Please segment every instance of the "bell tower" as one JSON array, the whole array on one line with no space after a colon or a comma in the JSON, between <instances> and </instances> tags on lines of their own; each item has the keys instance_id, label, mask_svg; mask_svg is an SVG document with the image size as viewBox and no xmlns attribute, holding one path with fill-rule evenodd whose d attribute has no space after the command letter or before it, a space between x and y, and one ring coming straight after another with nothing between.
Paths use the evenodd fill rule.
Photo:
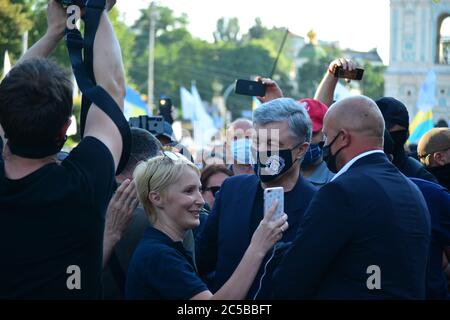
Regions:
<instances>
[{"instance_id":1,"label":"bell tower","mask_svg":"<svg viewBox=\"0 0 450 320\"><path fill-rule=\"evenodd\" d=\"M443 120L450 124L450 0L390 0L390 62L385 74L385 96L392 96L404 102L412 119L417 112L416 103L421 86L429 70L434 69L437 77L436 91L437 104L433 109L434 123Z\"/></svg>"}]
</instances>

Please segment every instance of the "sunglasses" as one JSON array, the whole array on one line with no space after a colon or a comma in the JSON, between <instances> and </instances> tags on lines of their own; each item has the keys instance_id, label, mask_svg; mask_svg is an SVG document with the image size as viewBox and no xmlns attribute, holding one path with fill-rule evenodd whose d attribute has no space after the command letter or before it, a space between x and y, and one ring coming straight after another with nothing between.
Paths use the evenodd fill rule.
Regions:
<instances>
[{"instance_id":1,"label":"sunglasses","mask_svg":"<svg viewBox=\"0 0 450 320\"><path fill-rule=\"evenodd\" d=\"M168 159L173 162L178 160L182 158L184 156L180 154L170 151L165 151L162 153L163 157L158 161L160 162L164 161ZM156 171L149 177L148 184L148 190L150 190L150 182L152 178Z\"/></svg>"},{"instance_id":2,"label":"sunglasses","mask_svg":"<svg viewBox=\"0 0 450 320\"><path fill-rule=\"evenodd\" d=\"M212 187L208 187L202 188L202 190L203 192L210 191L213 195L215 197L217 192L219 191L221 187L219 186L210 186Z\"/></svg>"}]
</instances>

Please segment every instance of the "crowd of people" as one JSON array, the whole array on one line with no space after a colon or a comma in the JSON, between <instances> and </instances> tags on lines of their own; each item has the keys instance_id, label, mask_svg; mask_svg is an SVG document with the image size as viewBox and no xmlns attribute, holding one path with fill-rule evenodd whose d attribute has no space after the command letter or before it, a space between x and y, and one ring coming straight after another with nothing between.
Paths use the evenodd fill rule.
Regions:
<instances>
[{"instance_id":1,"label":"crowd of people","mask_svg":"<svg viewBox=\"0 0 450 320\"><path fill-rule=\"evenodd\" d=\"M355 96L335 102L333 96L338 80L333 74L336 67L354 71L356 64L342 57L331 62L313 98L295 99L285 97L275 80L260 78L267 92L251 119L237 119L227 129L222 151L213 155L219 163L194 164L192 156L173 139L170 124L165 124L164 133L156 136L143 129L130 128L131 143L127 143L116 119L92 102L86 114L82 141L68 154L61 153L72 112L72 84L69 76L48 57L62 39L66 25L66 13L58 2L50 0L47 9L48 32L20 60L0 84L0 244L2 259L0 266L0 299L136 299L187 300L231 299L447 299L450 250L450 128L435 128L423 136L417 146L417 159L407 154L409 116L406 106L394 97L383 97L375 101L365 96ZM111 99L110 108L124 110L125 80L119 45L105 9L99 16L97 34L93 43L93 74L95 81ZM264 190L282 186L284 214L276 217L277 201L268 210L264 205ZM126 149L130 152L125 166L120 165Z\"/></svg>"}]
</instances>

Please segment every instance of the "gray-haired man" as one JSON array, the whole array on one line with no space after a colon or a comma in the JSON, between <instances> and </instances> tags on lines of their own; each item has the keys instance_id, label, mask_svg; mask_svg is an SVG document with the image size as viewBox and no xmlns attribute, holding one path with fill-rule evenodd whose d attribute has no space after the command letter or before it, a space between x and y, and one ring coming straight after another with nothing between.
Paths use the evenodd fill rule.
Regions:
<instances>
[{"instance_id":1,"label":"gray-haired man","mask_svg":"<svg viewBox=\"0 0 450 320\"><path fill-rule=\"evenodd\" d=\"M280 98L265 103L254 111L253 122L256 131L257 165L256 175L241 175L229 178L225 181L216 197L215 204L197 244L197 262L200 273L206 274L215 270L216 272L212 290L216 290L222 286L236 268L250 242L251 237L263 216L264 207L263 194L265 189L271 187L284 187L284 209L288 216L289 228L284 235L282 241L289 242L293 240L296 234L296 230L309 203L316 191L315 187L300 176L300 165L309 145L312 133L311 122L307 113L303 106L292 99ZM260 280L264 272L262 267L249 292L248 298L267 298L264 292L259 290ZM264 276L264 282L270 284L271 271L267 270Z\"/></svg>"}]
</instances>

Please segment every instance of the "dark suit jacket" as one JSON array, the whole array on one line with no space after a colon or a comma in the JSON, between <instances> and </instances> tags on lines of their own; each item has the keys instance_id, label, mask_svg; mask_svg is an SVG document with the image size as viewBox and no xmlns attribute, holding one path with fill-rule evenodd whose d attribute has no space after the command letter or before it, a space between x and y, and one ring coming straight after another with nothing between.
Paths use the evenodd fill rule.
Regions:
<instances>
[{"instance_id":1,"label":"dark suit jacket","mask_svg":"<svg viewBox=\"0 0 450 320\"><path fill-rule=\"evenodd\" d=\"M290 299L424 299L426 272L430 234L430 222L428 210L424 199L417 186L408 179L388 160L384 154L376 153L364 157L358 160L343 174L320 189L311 203L294 242L284 257L274 275L274 298ZM370 285L376 284L376 274L370 266L379 266L381 289L369 290Z\"/></svg>"},{"instance_id":2,"label":"dark suit jacket","mask_svg":"<svg viewBox=\"0 0 450 320\"><path fill-rule=\"evenodd\" d=\"M206 225L197 242L196 257L199 273L203 275L216 270L215 278L211 289L214 293L229 279L241 260L251 241L250 228L251 218L255 197L260 181L256 175L240 175L226 179L216 197L214 207L206 222ZM285 198L285 210L288 216L289 228L284 234L282 241L287 242L293 240L304 213L317 189L308 181L300 177L297 184L291 192L295 192L296 202L288 205ZM259 284L259 277L262 273L264 262L247 296L252 298ZM286 207L292 207L294 210L287 211Z\"/></svg>"}]
</instances>

